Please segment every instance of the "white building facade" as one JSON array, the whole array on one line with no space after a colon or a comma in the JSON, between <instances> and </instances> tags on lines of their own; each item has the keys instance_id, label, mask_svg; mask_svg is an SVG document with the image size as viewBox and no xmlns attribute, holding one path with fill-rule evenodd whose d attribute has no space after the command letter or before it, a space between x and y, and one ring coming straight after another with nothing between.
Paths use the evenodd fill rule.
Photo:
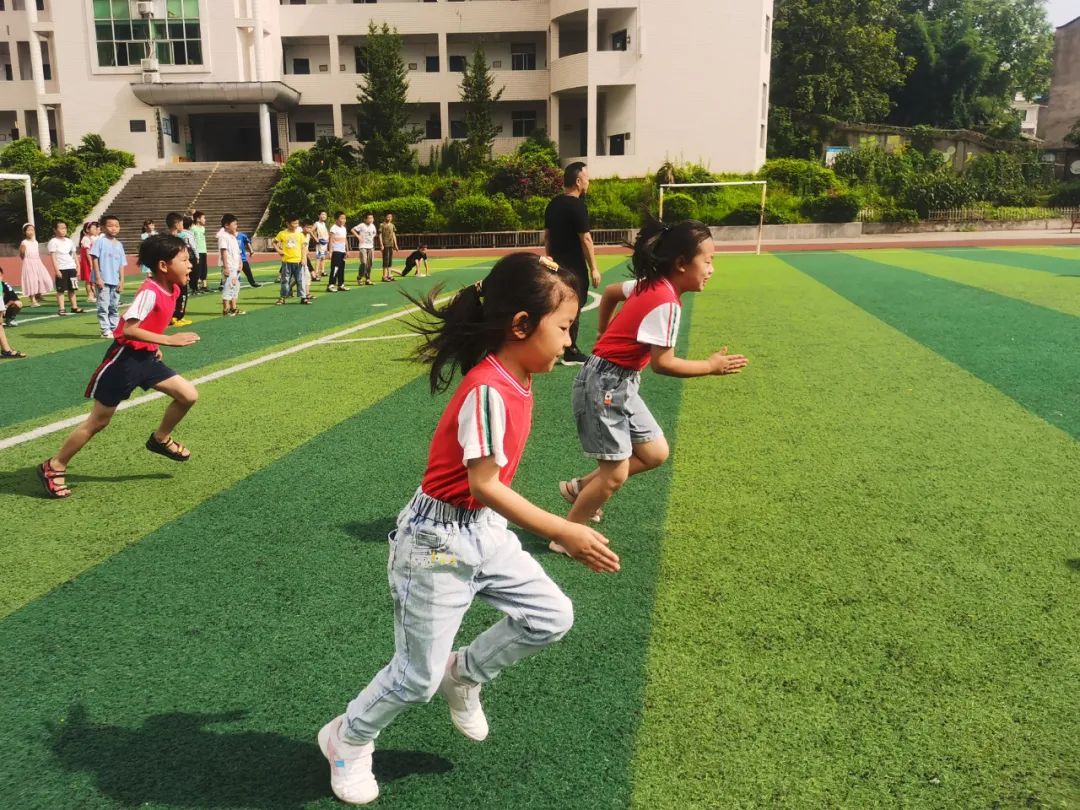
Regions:
<instances>
[{"instance_id":1,"label":"white building facade","mask_svg":"<svg viewBox=\"0 0 1080 810\"><path fill-rule=\"evenodd\" d=\"M369 23L390 25L402 35L414 124L424 135L416 147L422 162L446 139L464 137L464 108L460 101L460 76L477 46L482 46L501 98L496 107L496 154L510 152L535 130L543 127L558 144L563 161L586 160L594 176L638 176L667 162L700 162L715 171L753 171L765 160L773 0L291 0L0 0L0 147L17 136L34 136L43 146L76 144L85 133L99 133L111 147L132 151L142 167L181 161L278 160L328 134L353 139Z\"/></svg>"}]
</instances>

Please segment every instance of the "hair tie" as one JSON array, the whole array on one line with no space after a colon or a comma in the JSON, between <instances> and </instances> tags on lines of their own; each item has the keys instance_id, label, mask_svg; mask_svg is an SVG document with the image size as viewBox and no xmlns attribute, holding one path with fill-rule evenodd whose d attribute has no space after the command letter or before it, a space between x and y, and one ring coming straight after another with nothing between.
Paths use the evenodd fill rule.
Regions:
<instances>
[{"instance_id":1,"label":"hair tie","mask_svg":"<svg viewBox=\"0 0 1080 810\"><path fill-rule=\"evenodd\" d=\"M671 226L669 224L665 223L661 223L661 228L663 233L667 233L671 230Z\"/></svg>"},{"instance_id":2,"label":"hair tie","mask_svg":"<svg viewBox=\"0 0 1080 810\"><path fill-rule=\"evenodd\" d=\"M552 272L557 273L560 269L558 264L551 257L545 256L540 256L539 261L540 265Z\"/></svg>"},{"instance_id":3,"label":"hair tie","mask_svg":"<svg viewBox=\"0 0 1080 810\"><path fill-rule=\"evenodd\" d=\"M483 298L483 280L478 281L474 284L474 288L476 292L478 297Z\"/></svg>"}]
</instances>

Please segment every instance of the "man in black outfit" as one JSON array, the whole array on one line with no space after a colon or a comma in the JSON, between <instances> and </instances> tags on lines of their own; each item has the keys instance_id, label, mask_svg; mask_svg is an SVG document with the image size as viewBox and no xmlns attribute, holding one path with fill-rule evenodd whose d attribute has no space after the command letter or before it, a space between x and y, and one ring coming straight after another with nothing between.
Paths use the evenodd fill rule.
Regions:
<instances>
[{"instance_id":1,"label":"man in black outfit","mask_svg":"<svg viewBox=\"0 0 1080 810\"><path fill-rule=\"evenodd\" d=\"M580 305L584 306L588 299L587 291L590 281L593 288L600 285L600 273L597 269L589 223L588 211L584 200L589 184L589 179L586 164L576 161L565 168L564 175L564 193L556 197L548 204L545 214L545 232L544 243L545 253L550 256L562 267L573 271L579 279ZM582 365L588 358L578 346L579 317L574 322L571 328L572 345L567 349L560 361L563 365Z\"/></svg>"}]
</instances>

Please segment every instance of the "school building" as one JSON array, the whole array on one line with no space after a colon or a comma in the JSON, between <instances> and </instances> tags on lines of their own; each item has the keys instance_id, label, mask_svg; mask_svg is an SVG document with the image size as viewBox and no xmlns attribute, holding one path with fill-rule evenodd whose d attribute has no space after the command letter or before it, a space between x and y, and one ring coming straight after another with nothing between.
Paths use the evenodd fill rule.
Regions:
<instances>
[{"instance_id":1,"label":"school building","mask_svg":"<svg viewBox=\"0 0 1080 810\"><path fill-rule=\"evenodd\" d=\"M310 145L321 135L354 138L359 83L367 70L363 51L370 23L388 24L402 35L414 124L424 136L415 147L422 162L446 139L465 137L459 84L465 65L478 45L482 45L497 88L505 88L497 107L496 153L509 153L538 127L549 131L564 161L586 160L594 176L639 175L669 160L702 162L716 171L752 171L765 157L773 0L0 0L0 147L20 136L35 137L43 146L76 144L87 133L100 133L110 147L132 151L140 168L186 161L275 161Z\"/></svg>"}]
</instances>

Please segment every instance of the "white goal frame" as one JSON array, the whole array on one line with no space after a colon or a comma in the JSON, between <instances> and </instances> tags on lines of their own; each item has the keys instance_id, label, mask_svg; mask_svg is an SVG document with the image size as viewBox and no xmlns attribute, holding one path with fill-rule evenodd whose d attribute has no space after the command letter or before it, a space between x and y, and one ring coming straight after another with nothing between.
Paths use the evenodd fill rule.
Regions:
<instances>
[{"instance_id":1,"label":"white goal frame","mask_svg":"<svg viewBox=\"0 0 1080 810\"><path fill-rule=\"evenodd\" d=\"M692 188L738 186L748 186L761 185L761 192L760 211L756 247L756 254L760 255L762 246L767 192L767 181L720 181L716 182L690 183L668 183L660 185L659 190L658 217L662 220L663 216L665 189L672 188Z\"/></svg>"}]
</instances>

